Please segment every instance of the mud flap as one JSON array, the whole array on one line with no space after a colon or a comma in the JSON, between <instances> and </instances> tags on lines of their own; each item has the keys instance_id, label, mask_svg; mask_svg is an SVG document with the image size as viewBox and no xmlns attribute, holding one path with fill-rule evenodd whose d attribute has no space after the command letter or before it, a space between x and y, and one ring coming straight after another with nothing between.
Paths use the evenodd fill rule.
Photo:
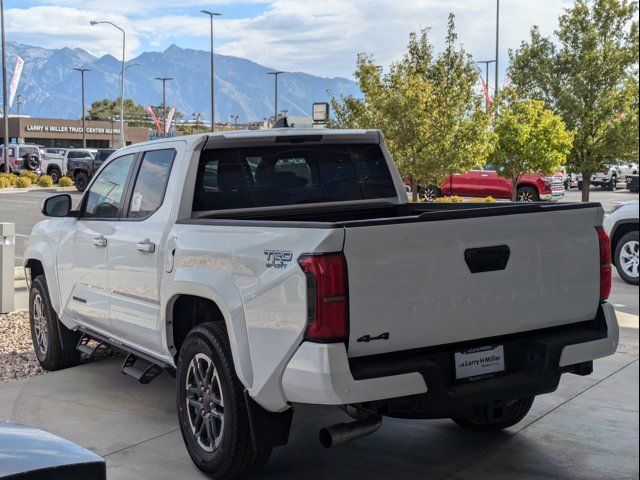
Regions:
<instances>
[{"instance_id":1,"label":"mud flap","mask_svg":"<svg viewBox=\"0 0 640 480\"><path fill-rule=\"evenodd\" d=\"M287 444L293 415L293 408L290 408L284 412L269 412L262 407L251 398L246 389L244 394L249 420L253 447L255 451L262 451L265 449Z\"/></svg>"}]
</instances>

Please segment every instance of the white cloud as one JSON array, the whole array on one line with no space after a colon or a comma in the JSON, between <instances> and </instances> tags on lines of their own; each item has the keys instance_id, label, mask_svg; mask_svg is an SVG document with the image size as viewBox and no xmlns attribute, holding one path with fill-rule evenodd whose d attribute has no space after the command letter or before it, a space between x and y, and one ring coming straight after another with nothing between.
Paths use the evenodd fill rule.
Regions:
<instances>
[{"instance_id":1,"label":"white cloud","mask_svg":"<svg viewBox=\"0 0 640 480\"><path fill-rule=\"evenodd\" d=\"M378 62L386 65L404 52L409 32L432 26L430 37L437 48L442 46L449 12L454 12L459 40L477 60L493 59L495 36L495 0L405 0L401 2L386 0L242 0L243 3L264 3L263 13L251 18L216 18L215 25L218 52L250 59L262 64L288 70L304 71L323 76L350 76L354 67L356 53L364 51L374 54ZM88 21L94 18L111 20L127 29L128 57L140 53L142 48L163 48L172 43L190 42L199 37L205 49L210 26L207 19L198 10L208 5L222 12L233 0L168 0L164 1L120 0L84 0L45 0L50 5L20 9L14 8L7 10L8 30L11 37L23 42L52 47L79 46L94 54L110 53L116 57L120 55L119 31L107 26L89 26ZM545 34L551 34L557 24L557 17L569 0L512 0L501 4L501 64L506 65L508 48L515 48L527 37L531 26L537 23Z\"/></svg>"}]
</instances>

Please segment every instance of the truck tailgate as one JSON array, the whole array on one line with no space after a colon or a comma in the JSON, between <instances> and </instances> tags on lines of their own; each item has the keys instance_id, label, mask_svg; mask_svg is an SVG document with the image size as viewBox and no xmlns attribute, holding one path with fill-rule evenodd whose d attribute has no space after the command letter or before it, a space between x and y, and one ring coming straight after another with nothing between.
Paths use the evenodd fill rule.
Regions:
<instances>
[{"instance_id":1,"label":"truck tailgate","mask_svg":"<svg viewBox=\"0 0 640 480\"><path fill-rule=\"evenodd\" d=\"M530 213L482 216L433 221L429 220L380 224L346 225L344 252L348 268L350 329L349 356L356 357L452 343L516 333L594 319L599 302L599 247L595 226L601 222L602 209L593 207Z\"/></svg>"}]
</instances>

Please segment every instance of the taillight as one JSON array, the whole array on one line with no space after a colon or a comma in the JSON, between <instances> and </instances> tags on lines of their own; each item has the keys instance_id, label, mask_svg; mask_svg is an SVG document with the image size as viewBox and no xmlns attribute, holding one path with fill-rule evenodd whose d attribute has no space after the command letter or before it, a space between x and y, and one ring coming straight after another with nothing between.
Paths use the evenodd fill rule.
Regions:
<instances>
[{"instance_id":1,"label":"taillight","mask_svg":"<svg viewBox=\"0 0 640 480\"><path fill-rule=\"evenodd\" d=\"M348 333L347 274L346 260L341 252L315 255L303 255L297 261L307 277L307 298L308 304L307 327L305 334L305 339L318 342L342 342L347 340Z\"/></svg>"},{"instance_id":2,"label":"taillight","mask_svg":"<svg viewBox=\"0 0 640 480\"><path fill-rule=\"evenodd\" d=\"M612 271L611 264L612 259L611 252L611 246L609 237L603 227L597 225L596 229L598 236L600 260L600 300L603 301L609 297L611 290L611 275Z\"/></svg>"}]
</instances>

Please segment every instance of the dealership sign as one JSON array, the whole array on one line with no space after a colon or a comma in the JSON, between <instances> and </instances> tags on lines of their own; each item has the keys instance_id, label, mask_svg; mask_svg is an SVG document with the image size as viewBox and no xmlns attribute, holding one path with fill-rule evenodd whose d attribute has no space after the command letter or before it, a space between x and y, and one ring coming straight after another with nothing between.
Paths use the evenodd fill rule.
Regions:
<instances>
[{"instance_id":1,"label":"dealership sign","mask_svg":"<svg viewBox=\"0 0 640 480\"><path fill-rule=\"evenodd\" d=\"M84 129L80 126L49 125L29 124L25 126L25 132L59 133L63 134L67 133L76 134L82 134ZM121 129L117 128L91 127L86 127L85 131L87 134L110 135L119 135Z\"/></svg>"}]
</instances>

